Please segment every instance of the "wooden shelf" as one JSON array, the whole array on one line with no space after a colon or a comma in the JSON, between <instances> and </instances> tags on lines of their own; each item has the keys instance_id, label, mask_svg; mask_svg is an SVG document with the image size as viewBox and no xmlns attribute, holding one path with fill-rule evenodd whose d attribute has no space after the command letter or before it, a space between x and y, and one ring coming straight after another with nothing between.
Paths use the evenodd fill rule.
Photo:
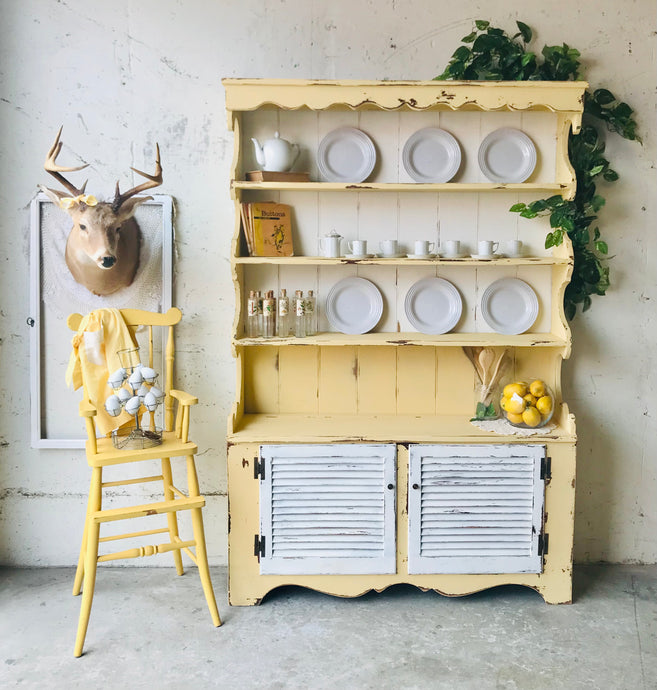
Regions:
<instances>
[{"instance_id":1,"label":"wooden shelf","mask_svg":"<svg viewBox=\"0 0 657 690\"><path fill-rule=\"evenodd\" d=\"M567 265L572 264L572 258L560 257L534 257L496 258L488 260L474 259L470 257L464 258L440 258L424 259L396 258L392 259L379 257L356 259L344 257L332 258L305 256L283 257L234 257L233 261L237 264L268 264L298 266L313 265L384 265L413 266L418 265L467 266L481 268L507 266Z\"/></svg>"},{"instance_id":2,"label":"wooden shelf","mask_svg":"<svg viewBox=\"0 0 657 690\"><path fill-rule=\"evenodd\" d=\"M339 192L351 191L360 192L427 192L431 193L444 192L493 192L502 190L520 192L530 192L560 194L568 189L568 185L555 183L495 183L487 182L430 184L426 183L376 183L372 182L354 183L300 182L295 183L275 182L257 182L234 180L231 188L250 191Z\"/></svg>"},{"instance_id":3,"label":"wooden shelf","mask_svg":"<svg viewBox=\"0 0 657 690\"><path fill-rule=\"evenodd\" d=\"M397 333L385 332L354 335L332 332L324 332L316 335L302 338L291 337L285 338L233 338L233 346L240 347L267 346L271 347L290 346L327 346L331 347L352 346L404 346L408 345L425 346L445 346L449 347L466 346L519 347L567 347L566 341L549 333L527 333L519 335L506 335L495 333L450 333L442 335L431 335L414 332Z\"/></svg>"},{"instance_id":4,"label":"wooden shelf","mask_svg":"<svg viewBox=\"0 0 657 690\"><path fill-rule=\"evenodd\" d=\"M334 415L270 414L245 414L228 437L230 442L298 443L303 442L416 442L425 443L440 442L525 443L529 440L533 442L575 442L574 422L565 409L560 413L565 422L542 435L524 436L512 434L499 434L478 429L464 415Z\"/></svg>"}]
</instances>

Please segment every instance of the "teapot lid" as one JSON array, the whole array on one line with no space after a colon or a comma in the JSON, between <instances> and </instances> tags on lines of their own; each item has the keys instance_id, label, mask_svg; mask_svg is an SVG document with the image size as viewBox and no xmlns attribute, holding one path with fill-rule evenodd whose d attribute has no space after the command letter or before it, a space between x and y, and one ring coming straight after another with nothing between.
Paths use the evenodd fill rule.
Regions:
<instances>
[{"instance_id":1,"label":"teapot lid","mask_svg":"<svg viewBox=\"0 0 657 690\"><path fill-rule=\"evenodd\" d=\"M331 232L324 236L326 237L341 238L342 236L333 229Z\"/></svg>"}]
</instances>

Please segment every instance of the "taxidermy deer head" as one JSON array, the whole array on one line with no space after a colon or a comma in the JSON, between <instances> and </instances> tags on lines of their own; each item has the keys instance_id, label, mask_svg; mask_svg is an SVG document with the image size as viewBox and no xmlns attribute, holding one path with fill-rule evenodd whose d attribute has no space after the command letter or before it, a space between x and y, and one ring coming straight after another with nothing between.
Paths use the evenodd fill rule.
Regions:
<instances>
[{"instance_id":1,"label":"taxidermy deer head","mask_svg":"<svg viewBox=\"0 0 657 690\"><path fill-rule=\"evenodd\" d=\"M133 216L137 206L153 198L134 196L139 193L162 184L162 173L159 148L157 144L156 169L153 176L133 168L130 169L149 180L121 194L117 181L114 199L110 202L99 202L94 196L85 194L86 182L78 189L61 174L86 168L88 164L76 167L62 167L55 162L62 146L60 128L55 141L48 153L44 167L68 192L50 189L40 185L41 190L56 204L67 212L74 223L67 240L65 252L66 263L75 280L93 293L102 296L111 294L133 282L139 264L140 234L139 228Z\"/></svg>"}]
</instances>

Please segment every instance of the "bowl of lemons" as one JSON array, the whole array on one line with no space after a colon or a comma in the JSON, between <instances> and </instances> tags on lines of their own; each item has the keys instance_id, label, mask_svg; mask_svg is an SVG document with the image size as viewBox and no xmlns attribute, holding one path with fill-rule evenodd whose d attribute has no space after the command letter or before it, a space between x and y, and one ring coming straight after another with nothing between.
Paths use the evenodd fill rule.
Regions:
<instances>
[{"instance_id":1,"label":"bowl of lemons","mask_svg":"<svg viewBox=\"0 0 657 690\"><path fill-rule=\"evenodd\" d=\"M522 381L510 382L504 386L500 402L500 407L505 418L514 426L522 428L539 428L545 426L552 418L555 406L553 393L544 381L540 379L534 379L529 383Z\"/></svg>"}]
</instances>

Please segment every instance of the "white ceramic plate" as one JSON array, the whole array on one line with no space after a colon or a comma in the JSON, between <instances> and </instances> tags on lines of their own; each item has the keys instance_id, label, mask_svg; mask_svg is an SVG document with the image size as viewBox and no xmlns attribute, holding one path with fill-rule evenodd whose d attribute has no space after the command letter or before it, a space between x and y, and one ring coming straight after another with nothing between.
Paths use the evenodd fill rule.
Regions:
<instances>
[{"instance_id":1,"label":"white ceramic plate","mask_svg":"<svg viewBox=\"0 0 657 690\"><path fill-rule=\"evenodd\" d=\"M405 170L414 181L424 183L444 183L452 179L457 173L461 163L461 149L457 140L450 134L444 130L432 126L416 131L404 144L402 157Z\"/></svg>"},{"instance_id":2,"label":"white ceramic plate","mask_svg":"<svg viewBox=\"0 0 657 690\"><path fill-rule=\"evenodd\" d=\"M536 165L536 149L531 139L523 131L512 128L501 128L489 134L484 140L480 146L478 154L479 166L486 178L493 182L508 183L522 183L532 174Z\"/></svg>"},{"instance_id":3,"label":"white ceramic plate","mask_svg":"<svg viewBox=\"0 0 657 690\"><path fill-rule=\"evenodd\" d=\"M414 328L421 333L436 335L446 333L453 329L460 319L462 312L462 300L460 294L455 286L447 280L436 277L427 277L413 284L406 295L404 307L407 317Z\"/></svg>"},{"instance_id":4,"label":"white ceramic plate","mask_svg":"<svg viewBox=\"0 0 657 690\"><path fill-rule=\"evenodd\" d=\"M484 292L481 299L481 307L483 316L487 324L496 332L507 335L514 335L524 333L534 324L538 315L538 299L533 289L525 282L516 278L502 278L489 285Z\"/></svg>"},{"instance_id":5,"label":"white ceramic plate","mask_svg":"<svg viewBox=\"0 0 657 690\"><path fill-rule=\"evenodd\" d=\"M353 276L341 280L332 287L327 296L326 305L326 315L329 322L336 330L346 334L365 334L374 328L380 320L383 309L383 301L381 293L374 284L363 278Z\"/></svg>"},{"instance_id":6,"label":"white ceramic plate","mask_svg":"<svg viewBox=\"0 0 657 690\"><path fill-rule=\"evenodd\" d=\"M372 140L363 132L357 128L347 127L342 127L328 133L321 141L318 149L317 162L319 171L323 180L331 182L358 183L365 181L372 172L376 161L376 152Z\"/></svg>"}]
</instances>

